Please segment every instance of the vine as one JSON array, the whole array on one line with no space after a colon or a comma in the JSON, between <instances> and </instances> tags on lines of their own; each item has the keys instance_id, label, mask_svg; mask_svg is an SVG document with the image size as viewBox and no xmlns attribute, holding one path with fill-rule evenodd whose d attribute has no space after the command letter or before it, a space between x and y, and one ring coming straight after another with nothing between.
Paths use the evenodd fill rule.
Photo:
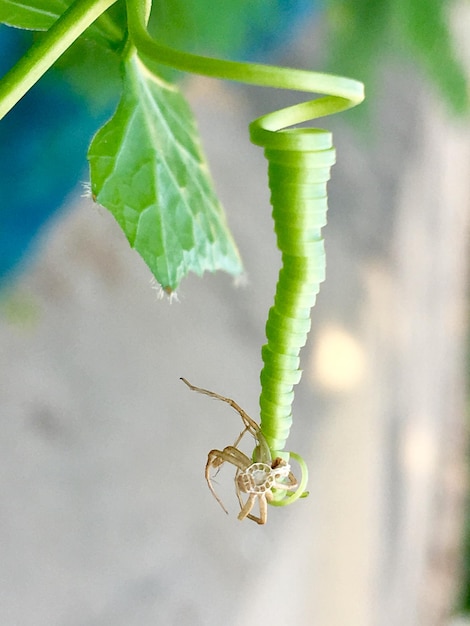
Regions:
<instances>
[{"instance_id":1,"label":"vine","mask_svg":"<svg viewBox=\"0 0 470 626\"><path fill-rule=\"evenodd\" d=\"M289 505L304 494L307 477L306 465L299 455L284 451L292 423L293 387L300 381L299 354L310 328L310 313L325 273L325 258L321 230L326 222L327 201L326 186L335 157L330 131L291 126L346 110L364 99L363 84L347 78L303 70L223 60L186 53L163 45L153 39L147 29L152 0L126 0L128 39L122 47L124 70L124 93L114 117L96 134L89 151L92 192L95 199L112 211L132 246L138 250L167 294L173 292L186 272L222 268L236 274L242 267L212 187L190 112L177 88L160 77L160 65L216 78L278 88L321 94L321 97L264 115L250 124L250 140L266 150L274 222L283 265L279 275L274 304L270 310L266 326L267 344L261 349L264 366L261 374L260 427L233 401L185 382L190 388L230 403L240 413L247 431L257 440L251 460L237 449L238 441L221 451L210 451L205 477L215 496L208 471L228 461L237 467L235 482L241 509L240 517L266 523L266 504ZM0 117L4 116L70 45L110 7L115 0L75 0L0 83ZM303 470L300 484L292 473L289 463L291 455ZM257 498L260 509L259 518L250 513ZM247 494L247 502L243 502L241 494Z\"/></svg>"}]
</instances>

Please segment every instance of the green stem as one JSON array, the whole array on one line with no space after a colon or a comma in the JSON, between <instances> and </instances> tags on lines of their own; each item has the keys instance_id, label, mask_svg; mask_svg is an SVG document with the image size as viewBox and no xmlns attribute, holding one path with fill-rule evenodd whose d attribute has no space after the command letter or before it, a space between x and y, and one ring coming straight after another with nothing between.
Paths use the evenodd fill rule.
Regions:
<instances>
[{"instance_id":1,"label":"green stem","mask_svg":"<svg viewBox=\"0 0 470 626\"><path fill-rule=\"evenodd\" d=\"M0 80L0 119L2 119L55 62L93 22L109 8L117 0L76 0L50 28L43 36L39 38L11 70Z\"/></svg>"},{"instance_id":2,"label":"green stem","mask_svg":"<svg viewBox=\"0 0 470 626\"><path fill-rule=\"evenodd\" d=\"M269 132L284 126L338 112L359 104L364 98L364 91L362 83L346 78L315 72L290 68L230 61L195 55L161 45L150 36L146 28L147 17L151 6L151 0L127 0L128 21L129 35L138 51L139 55L150 69L159 64L167 65L180 70L212 77L270 87L318 93L327 95L311 103L306 103L265 116L264 128ZM252 142L263 143L263 137L254 137L252 132Z\"/></svg>"},{"instance_id":3,"label":"green stem","mask_svg":"<svg viewBox=\"0 0 470 626\"><path fill-rule=\"evenodd\" d=\"M96 26L98 26L100 31L105 35L105 38L108 44L115 47L119 46L122 42L126 34L123 29L120 28L109 14L103 13L96 21Z\"/></svg>"}]
</instances>

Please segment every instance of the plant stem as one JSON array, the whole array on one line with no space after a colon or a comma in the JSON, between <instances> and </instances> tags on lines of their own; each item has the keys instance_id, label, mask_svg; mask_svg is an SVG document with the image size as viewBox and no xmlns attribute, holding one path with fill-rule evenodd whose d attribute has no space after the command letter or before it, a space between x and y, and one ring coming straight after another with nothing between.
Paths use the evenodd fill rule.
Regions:
<instances>
[{"instance_id":1,"label":"plant stem","mask_svg":"<svg viewBox=\"0 0 470 626\"><path fill-rule=\"evenodd\" d=\"M76 0L50 28L43 36L38 39L17 63L0 81L0 120L4 117L28 91L91 24L117 0Z\"/></svg>"},{"instance_id":2,"label":"plant stem","mask_svg":"<svg viewBox=\"0 0 470 626\"><path fill-rule=\"evenodd\" d=\"M238 62L196 55L171 48L158 43L149 35L146 26L152 2L151 0L126 0L127 8L129 35L140 56L148 67L159 64L167 65L179 70L227 80L231 80L263 86L324 94L329 94L322 101L322 105L317 107L316 115L312 116L306 110L303 121L298 119L298 111L289 118L285 110L277 115L288 125L341 111L360 103L364 98L363 84L354 80L333 75L284 67L277 67L253 63Z\"/></svg>"},{"instance_id":3,"label":"plant stem","mask_svg":"<svg viewBox=\"0 0 470 626\"><path fill-rule=\"evenodd\" d=\"M146 25L152 0L126 0L129 36L140 57L148 68L158 74L158 64L167 65L180 70L226 80L233 80L255 85L316 93L325 95L319 98L264 115L250 124L250 138L252 142L263 147L269 144L273 149L278 140L284 144L285 135L273 136L277 131L290 126L340 112L359 104L364 98L364 85L355 80L333 75L291 68L233 61L195 55L161 45L149 35ZM292 139L298 140L297 149L303 150L305 135L297 134L288 139L293 150Z\"/></svg>"},{"instance_id":4,"label":"plant stem","mask_svg":"<svg viewBox=\"0 0 470 626\"><path fill-rule=\"evenodd\" d=\"M100 30L105 33L108 43L115 46L120 45L125 35L125 33L114 21L108 13L103 13L97 20L97 26L99 26Z\"/></svg>"}]
</instances>

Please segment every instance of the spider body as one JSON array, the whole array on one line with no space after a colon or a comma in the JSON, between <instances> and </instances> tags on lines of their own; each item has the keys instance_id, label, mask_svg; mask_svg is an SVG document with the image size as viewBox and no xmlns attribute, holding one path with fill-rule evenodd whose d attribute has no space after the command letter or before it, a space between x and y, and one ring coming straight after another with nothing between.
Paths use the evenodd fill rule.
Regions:
<instances>
[{"instance_id":1,"label":"spider body","mask_svg":"<svg viewBox=\"0 0 470 626\"><path fill-rule=\"evenodd\" d=\"M278 458L272 463L254 462L235 446L228 446L222 450L213 450L209 452L205 473L205 477L211 492L226 513L228 513L212 485L211 470L215 468L219 469L223 463L228 462L236 466L235 487L240 506L239 520L250 519L262 525L267 522L267 504L273 501L275 497L274 489L282 492L293 491L297 488L297 481L290 469L290 465L285 461ZM258 499L259 517L251 513L255 504ZM247 494L247 498L244 503L242 494Z\"/></svg>"},{"instance_id":2,"label":"spider body","mask_svg":"<svg viewBox=\"0 0 470 626\"><path fill-rule=\"evenodd\" d=\"M267 522L267 504L286 504L301 496L304 490L306 479L302 481L300 487L287 461L279 457L272 459L271 452L256 422L231 399L219 395L213 392L191 385L186 379L182 378L183 382L191 389L223 401L231 405L240 415L244 425L244 429L233 445L228 446L221 450L214 449L209 452L205 470L205 477L211 492L224 511L228 512L212 486L211 470L219 470L223 463L229 463L237 467L234 479L236 494L240 504L239 520L250 519L261 525ZM251 459L237 447L243 437L248 431L255 439L257 444ZM258 500L259 517L251 513ZM295 492L293 496L285 497L287 492ZM243 500L243 495L247 495L246 501Z\"/></svg>"}]
</instances>

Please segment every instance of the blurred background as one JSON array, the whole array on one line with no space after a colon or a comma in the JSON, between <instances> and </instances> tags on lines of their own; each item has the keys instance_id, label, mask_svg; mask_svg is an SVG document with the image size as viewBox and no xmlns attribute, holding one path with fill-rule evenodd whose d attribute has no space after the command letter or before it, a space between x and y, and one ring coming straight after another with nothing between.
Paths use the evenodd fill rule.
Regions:
<instances>
[{"instance_id":1,"label":"blurred background","mask_svg":"<svg viewBox=\"0 0 470 626\"><path fill-rule=\"evenodd\" d=\"M177 303L158 299L146 267L130 247L109 213L81 195L87 178L86 149L96 129L111 114L119 95L119 70L115 58L93 42L74 48L0 124L0 416L0 623L15 626L100 626L201 625L254 626L260 623L342 626L463 626L470 611L470 533L467 513L467 411L468 245L470 189L470 131L467 96L470 61L470 8L467 2L403 0L256 1L166 0L155 5L153 29L166 42L203 53L342 73L365 81L368 100L358 109L321 122L333 131L338 158L329 187L329 223L325 230L328 272L313 314L313 330L302 356L304 375L297 391L290 447L304 456L310 467L310 497L286 509L270 508L267 526L238 521L232 468L222 468L216 486L231 515L226 517L207 489L203 475L207 451L233 443L240 430L239 416L226 405L188 391L178 377L235 399L255 419L258 412L260 349L280 263L271 220L263 152L248 142L247 125L255 116L299 100L299 96L187 76L182 83L195 112L213 176L246 268L247 284L237 287L223 273L184 280ZM1 26L0 40L2 72L30 45L31 35ZM87 78L78 59L94 64L94 82Z\"/></svg>"}]
</instances>

